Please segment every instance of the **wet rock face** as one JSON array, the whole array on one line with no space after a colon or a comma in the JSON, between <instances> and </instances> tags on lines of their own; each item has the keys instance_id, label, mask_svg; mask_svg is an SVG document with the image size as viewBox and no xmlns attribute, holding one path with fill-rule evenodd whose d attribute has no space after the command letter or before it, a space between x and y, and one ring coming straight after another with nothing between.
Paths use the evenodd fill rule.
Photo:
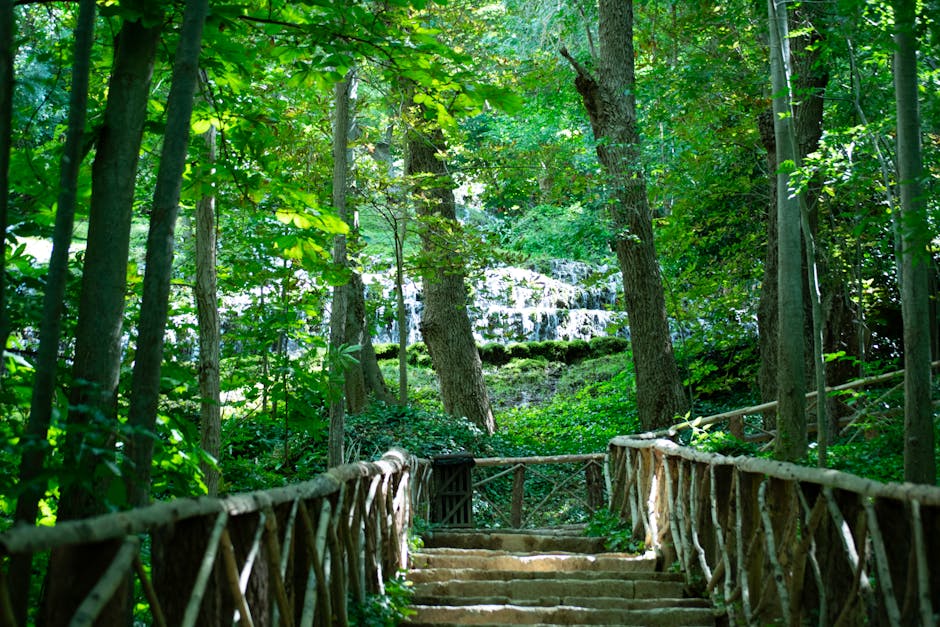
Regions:
<instances>
[{"instance_id":1,"label":"wet rock face","mask_svg":"<svg viewBox=\"0 0 940 627\"><path fill-rule=\"evenodd\" d=\"M618 311L617 300L621 292L620 274L613 268L592 266L579 262L552 260L540 268L502 267L489 269L478 279L470 282L470 313L477 341L506 343L528 341L589 339L598 336L624 334L625 313ZM394 289L390 279L381 275L366 276L370 289L379 291L382 304L376 311L376 342L397 342L398 330L395 320ZM422 307L419 285L410 281L404 288L408 322L408 342L421 341L419 326ZM620 330L610 329L613 324Z\"/></svg>"}]
</instances>

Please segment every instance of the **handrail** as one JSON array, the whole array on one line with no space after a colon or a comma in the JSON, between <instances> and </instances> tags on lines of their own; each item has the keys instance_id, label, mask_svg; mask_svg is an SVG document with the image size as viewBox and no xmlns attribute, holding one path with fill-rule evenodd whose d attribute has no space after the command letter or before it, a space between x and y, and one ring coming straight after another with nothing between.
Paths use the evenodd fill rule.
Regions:
<instances>
[{"instance_id":1,"label":"handrail","mask_svg":"<svg viewBox=\"0 0 940 627\"><path fill-rule=\"evenodd\" d=\"M940 522L940 487L876 482L838 471L810 468L777 461L702 453L668 441L618 437L610 441L611 509L632 523L635 534L645 537L647 545L659 551L666 563L678 562L691 585L697 583L726 611L732 623L801 625L807 622L837 624L937 625L934 605L940 597L940 540L935 532Z\"/></svg>"},{"instance_id":2,"label":"handrail","mask_svg":"<svg viewBox=\"0 0 940 627\"><path fill-rule=\"evenodd\" d=\"M778 401L770 401L764 403L708 416L702 416L685 420L663 429L638 434L634 437L653 439L676 436L680 431L702 427L744 416L763 413L777 408ZM868 377L856 379L843 384L824 388L826 393L837 392L883 383L904 375L905 370L899 370ZM805 401L814 400L818 395L817 389L805 393ZM940 367L940 361L933 361L931 365L931 370Z\"/></svg>"},{"instance_id":3,"label":"handrail","mask_svg":"<svg viewBox=\"0 0 940 627\"><path fill-rule=\"evenodd\" d=\"M0 535L0 606L0 625L16 625L7 587L6 571L13 556L52 551L50 585L72 586L66 606L48 609L55 614L48 622L56 624L81 620L89 624L110 611L127 611L118 589L136 573L155 624L228 624L236 614L251 625L251 616L278 619L281 624L346 624L347 594L362 602L366 593L382 592L385 580L407 564L407 534L417 507L427 508L431 469L428 461L417 459L400 450L391 450L376 462L359 462L335 467L309 481L289 486L219 498L199 497L159 503L139 509L60 523L53 527L17 527ZM97 573L69 572L59 565L83 552L110 555ZM153 556L152 577L142 565L141 542L148 544Z\"/></svg>"},{"instance_id":4,"label":"handrail","mask_svg":"<svg viewBox=\"0 0 940 627\"><path fill-rule=\"evenodd\" d=\"M577 454L546 456L506 457L474 458L475 467L481 467L507 465L538 465L553 464L574 463L592 461L603 461L607 453L595 453L591 454Z\"/></svg>"}]
</instances>

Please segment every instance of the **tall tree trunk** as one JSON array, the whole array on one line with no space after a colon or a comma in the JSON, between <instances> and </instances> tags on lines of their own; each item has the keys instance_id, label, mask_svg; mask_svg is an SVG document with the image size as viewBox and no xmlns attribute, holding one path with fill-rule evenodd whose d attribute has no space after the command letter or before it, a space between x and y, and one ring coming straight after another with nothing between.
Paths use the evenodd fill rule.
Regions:
<instances>
[{"instance_id":1,"label":"tall tree trunk","mask_svg":"<svg viewBox=\"0 0 940 627\"><path fill-rule=\"evenodd\" d=\"M15 48L15 34L14 0L0 0L0 361L2 361L10 330L10 322L7 308L6 287L6 237L9 219L9 170L12 141L12 103L15 86L14 68ZM0 363L0 380L4 377L5 367Z\"/></svg>"},{"instance_id":2,"label":"tall tree trunk","mask_svg":"<svg viewBox=\"0 0 940 627\"><path fill-rule=\"evenodd\" d=\"M759 350L760 360L758 376L762 402L776 401L777 395L778 305L778 286L777 282L778 266L777 184L777 164L774 116L772 110L761 114L758 122L759 132L766 151L766 158L770 184L769 200L766 222L766 233L767 237L761 291L758 304ZM772 410L765 413L763 417L763 427L767 430L776 429L776 411Z\"/></svg>"},{"instance_id":3,"label":"tall tree trunk","mask_svg":"<svg viewBox=\"0 0 940 627\"><path fill-rule=\"evenodd\" d=\"M135 507L148 504L155 425L159 400L164 338L168 314L170 285L173 272L174 240L182 182L188 152L192 109L199 78L199 61L203 28L208 11L208 0L187 0L167 103L167 122L151 212L146 255L146 264L128 421L134 432L127 451L128 466L124 471L129 502Z\"/></svg>"},{"instance_id":4,"label":"tall tree trunk","mask_svg":"<svg viewBox=\"0 0 940 627\"><path fill-rule=\"evenodd\" d=\"M778 411L775 456L780 460L800 460L805 454L807 446L805 405L804 392L805 388L803 308L803 285L801 235L801 214L799 200L789 192L789 171L798 160L791 123L789 88L785 64L789 62L788 26L785 6L777 7L774 0L768 0L768 11L775 139L777 164L778 286L778 353L777 376ZM789 162L790 168L780 167Z\"/></svg>"},{"instance_id":5,"label":"tall tree trunk","mask_svg":"<svg viewBox=\"0 0 940 627\"><path fill-rule=\"evenodd\" d=\"M344 370L344 377L343 384L346 412L352 415L360 413L368 404L368 397L369 393L367 389L364 364L364 349L366 340L372 341L368 336L368 328L365 318L365 310L364 287L361 277L357 272L352 271L349 281L346 287L346 318L344 328L344 338L342 343L350 347L359 346L352 354L357 362L348 365Z\"/></svg>"},{"instance_id":6,"label":"tall tree trunk","mask_svg":"<svg viewBox=\"0 0 940 627\"><path fill-rule=\"evenodd\" d=\"M393 402L394 399L389 390L380 368L368 325L364 321L361 344L362 348L360 362L364 377L367 396L388 403Z\"/></svg>"},{"instance_id":7,"label":"tall tree trunk","mask_svg":"<svg viewBox=\"0 0 940 627\"><path fill-rule=\"evenodd\" d=\"M615 232L614 244L625 286L625 301L631 336L637 385L637 404L640 421L644 428L651 429L669 425L688 410L688 403L676 365L667 318L661 272L656 255L651 215L643 170L636 113L632 1L601 0L599 6L599 65L596 79L563 49L562 54L570 61L577 73L575 83L589 115L597 144L596 151L607 175L614 197L610 213Z\"/></svg>"},{"instance_id":8,"label":"tall tree trunk","mask_svg":"<svg viewBox=\"0 0 940 627\"><path fill-rule=\"evenodd\" d=\"M791 38L790 56L792 71L785 74L793 99L790 104L793 116L792 130L797 154L796 166L801 166L805 157L817 150L823 131L824 92L829 79L828 68L821 62L824 45L823 12L817 4L796 5L791 18L804 35ZM827 321L823 309L823 285L830 283L826 278L827 270L818 260L826 258L820 251L818 200L822 182L818 176L813 178L799 197L806 266L806 286L804 310L809 307L811 325L807 330L813 349L807 361L807 368L814 373L818 401L816 407L818 464L824 468L827 463L827 454L832 426L829 419L829 404L825 390L827 379L825 329ZM836 288L840 296L846 288L840 284ZM832 346L832 351L839 350L841 346ZM837 330L835 339L838 344L839 336Z\"/></svg>"},{"instance_id":9,"label":"tall tree trunk","mask_svg":"<svg viewBox=\"0 0 940 627\"><path fill-rule=\"evenodd\" d=\"M45 447L54 404L58 358L66 284L68 279L68 253L72 238L80 166L82 161L82 143L87 113L88 91L96 11L95 0L83 0L80 5L75 34L68 125L60 168L59 189L52 248L44 297L39 349L36 363L29 418L21 445L23 451L19 471L20 494L16 503L15 522L31 526L35 524L39 501L45 493L47 485L40 477L45 459ZM27 615L29 580L33 561L31 555L17 555L12 559L10 577L11 594L18 623L25 624Z\"/></svg>"},{"instance_id":10,"label":"tall tree trunk","mask_svg":"<svg viewBox=\"0 0 940 627\"><path fill-rule=\"evenodd\" d=\"M61 493L57 518L63 521L103 512L108 485L99 477L105 461L113 454L117 388L121 359L121 342L130 229L137 166L160 24L145 26L141 21L124 22L115 42L115 51L104 120L92 170L92 195L76 337L73 382L64 452L64 475L60 477ZM97 579L88 573L102 572L117 545L87 549L65 548L51 553L44 609L47 624L64 624ZM112 621L123 621L123 607L107 610Z\"/></svg>"},{"instance_id":11,"label":"tall tree trunk","mask_svg":"<svg viewBox=\"0 0 940 627\"><path fill-rule=\"evenodd\" d=\"M397 221L393 222L395 255L395 279L396 313L398 332L398 403L403 406L407 405L409 401L408 382L408 358L407 354L408 342L408 319L404 293L404 243L406 232L406 228L402 219L402 225Z\"/></svg>"},{"instance_id":12,"label":"tall tree trunk","mask_svg":"<svg viewBox=\"0 0 940 627\"><path fill-rule=\"evenodd\" d=\"M219 461L221 453L220 337L220 321L217 288L217 243L216 198L213 191L198 200L196 211L196 234L195 241L196 271L195 294L199 332L199 357L200 423L201 445L204 451ZM202 462L201 467L210 497L217 495L221 478L218 466ZM216 161L216 127L210 126L205 139L207 146L209 164Z\"/></svg>"},{"instance_id":13,"label":"tall tree trunk","mask_svg":"<svg viewBox=\"0 0 940 627\"><path fill-rule=\"evenodd\" d=\"M338 358L338 352L346 338L347 311L350 287L348 282L334 287L330 321L330 352L336 356L329 364L330 380L339 384L338 388L331 390L330 421L328 444L328 463L330 467L342 464L344 460L345 404L344 366ZM348 221L347 209L348 161L350 118L350 105L355 80L354 73L351 69L342 81L336 84L334 91L333 156L332 197L334 207L342 220ZM340 234L334 237L333 263L342 266L347 266L347 243L345 235Z\"/></svg>"},{"instance_id":14,"label":"tall tree trunk","mask_svg":"<svg viewBox=\"0 0 940 627\"><path fill-rule=\"evenodd\" d=\"M351 414L361 413L366 407L371 397L389 403L392 399L378 364L369 326L366 317L364 286L361 276L353 271L348 287L347 298L346 339L346 345L359 345L360 349L354 353L358 363L349 366L346 371L345 388L347 411Z\"/></svg>"},{"instance_id":15,"label":"tall tree trunk","mask_svg":"<svg viewBox=\"0 0 940 627\"><path fill-rule=\"evenodd\" d=\"M468 312L468 300L463 260L448 259L447 242L442 242L431 224L424 224L421 234L423 249L428 258L435 260L435 267L422 269L424 305L420 329L439 381L445 411L454 416L465 417L489 434L495 432L495 424L482 374L482 364L474 338ZM422 188L415 191L419 215L453 223L457 220L452 184L442 157L445 151L443 133L438 129L415 128L409 135L406 174L422 181ZM422 118L424 111L420 106L417 118Z\"/></svg>"},{"instance_id":16,"label":"tall tree trunk","mask_svg":"<svg viewBox=\"0 0 940 627\"><path fill-rule=\"evenodd\" d=\"M117 385L121 359L121 339L125 297L129 238L136 172L156 47L160 26L144 26L140 21L124 23L118 35L103 129L98 143L92 171L93 188L78 318L69 427L65 448L65 468L75 474L76 480L64 486L59 512L62 520L103 512L102 496L91 479L100 460L88 454L89 450L111 451L115 432L107 427L115 418Z\"/></svg>"},{"instance_id":17,"label":"tall tree trunk","mask_svg":"<svg viewBox=\"0 0 940 627\"><path fill-rule=\"evenodd\" d=\"M905 401L905 479L912 482L934 484L936 480L933 416L931 397L930 334L928 276L932 261L927 250L931 235L927 220L926 201L921 181L923 176L919 115L915 28L915 2L896 0L894 4L895 16L895 44L894 75L896 96L898 176L900 189L902 253L903 264L901 289L904 335Z\"/></svg>"},{"instance_id":18,"label":"tall tree trunk","mask_svg":"<svg viewBox=\"0 0 940 627\"><path fill-rule=\"evenodd\" d=\"M804 352L804 372L814 373L815 387L823 399L826 384L835 385L851 378L854 374L846 361L842 362L834 369L827 366L823 357L826 352L844 351L853 355L857 353L856 334L845 306L851 301L842 282L829 278L830 271L825 263L826 255L821 253L823 238L820 234L817 204L822 182L814 176L799 197L805 257L804 308L804 336L814 349ZM798 168L807 155L817 150L823 129L824 92L828 83L829 74L822 55L826 33L823 11L815 4L795 6L787 19L801 34L788 37L786 56L792 70L784 67L792 121L787 132L792 133L796 164ZM761 132L773 174L771 216L768 222L768 245L759 313L761 355L760 380L762 399L768 401L777 398L777 296L777 188L776 144L773 134L773 114L762 119ZM834 433L832 403L817 403L818 445L819 464L825 466L830 433ZM772 411L765 418L765 428L775 428Z\"/></svg>"},{"instance_id":19,"label":"tall tree trunk","mask_svg":"<svg viewBox=\"0 0 940 627\"><path fill-rule=\"evenodd\" d=\"M822 133L824 91L828 83L828 68L822 64L823 33L821 9L814 5L802 5L795 8L789 19L803 34L790 37L789 59L793 69L792 76L787 77L795 97L792 107L796 149L800 163L808 155L817 150ZM762 401L776 400L777 285L777 160L773 111L768 111L760 117L758 124L763 144L767 152L768 169L772 177L767 229L767 247L758 317L760 330L761 362L759 377ZM804 196L810 212L810 222L814 239L818 241L818 220L815 207L819 194L820 182L814 179L809 184ZM807 290L804 306L807 317L813 311ZM765 427L774 428L773 412L769 412ZM807 368L814 368L813 356L808 354ZM813 338L813 329L807 324L806 337ZM825 280L826 268L820 268L821 279ZM833 346L838 344L839 338L832 338Z\"/></svg>"}]
</instances>

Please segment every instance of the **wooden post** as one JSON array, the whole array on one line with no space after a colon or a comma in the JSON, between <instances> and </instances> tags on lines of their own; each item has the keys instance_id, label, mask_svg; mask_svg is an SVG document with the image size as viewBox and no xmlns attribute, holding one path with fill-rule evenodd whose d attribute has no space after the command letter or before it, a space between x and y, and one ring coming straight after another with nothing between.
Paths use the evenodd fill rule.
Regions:
<instances>
[{"instance_id":1,"label":"wooden post","mask_svg":"<svg viewBox=\"0 0 940 627\"><path fill-rule=\"evenodd\" d=\"M586 464L585 469L587 492L587 500L588 508L592 514L603 506L605 501L604 494L604 483L601 465L595 461L591 461Z\"/></svg>"},{"instance_id":2,"label":"wooden post","mask_svg":"<svg viewBox=\"0 0 940 627\"><path fill-rule=\"evenodd\" d=\"M519 464L514 468L512 493L511 514L511 526L519 529L522 525L522 517L524 497L525 469L525 464Z\"/></svg>"}]
</instances>

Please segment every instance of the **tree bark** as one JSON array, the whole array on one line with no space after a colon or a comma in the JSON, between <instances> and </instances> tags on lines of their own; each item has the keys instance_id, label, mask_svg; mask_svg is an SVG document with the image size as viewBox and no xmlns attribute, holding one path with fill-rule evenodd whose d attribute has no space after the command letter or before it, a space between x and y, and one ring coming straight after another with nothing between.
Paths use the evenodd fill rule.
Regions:
<instances>
[{"instance_id":1,"label":"tree bark","mask_svg":"<svg viewBox=\"0 0 940 627\"><path fill-rule=\"evenodd\" d=\"M358 414L368 405L368 392L366 386L365 373L363 361L365 334L367 328L365 317L365 303L363 291L364 287L360 275L352 271L346 292L346 318L344 328L345 335L343 343L349 346L357 346L361 347L352 353L357 361L344 369L344 392L346 409L349 414Z\"/></svg>"},{"instance_id":2,"label":"tree bark","mask_svg":"<svg viewBox=\"0 0 940 627\"><path fill-rule=\"evenodd\" d=\"M822 35L820 10L817 6L803 5L794 9L789 20L801 29L809 29L807 34L790 37L790 61L794 69L790 79L796 100L792 105L796 148L800 161L817 149L822 133L824 93L829 77L828 69L821 63ZM757 120L762 142L767 152L768 170L772 176L770 208L767 223L767 243L761 299L758 316L760 328L761 364L760 384L762 401L776 400L776 370L777 228L777 169L776 142L774 136L774 117L771 110ZM810 211L814 235L818 232L815 204L819 194L820 183L816 180L810 182L805 195ZM811 339L813 330L807 325L806 337ZM803 307L808 315L811 311L811 306L808 302ZM825 268L820 270L821 278L826 276ZM814 364L809 358L807 368Z\"/></svg>"},{"instance_id":3,"label":"tree bark","mask_svg":"<svg viewBox=\"0 0 940 627\"><path fill-rule=\"evenodd\" d=\"M198 201L196 209L196 232L195 243L196 271L195 294L199 332L199 359L200 423L201 445L204 451L219 461L221 452L220 334L220 322L217 287L217 225L215 192L211 192ZM202 462L201 467L209 496L217 496L221 479L218 466ZM213 164L216 159L216 127L210 126L205 138L208 151L208 161Z\"/></svg>"},{"instance_id":4,"label":"tree bark","mask_svg":"<svg viewBox=\"0 0 940 627\"><path fill-rule=\"evenodd\" d=\"M388 403L392 400L382 374L378 366L376 354L372 342L370 330L366 318L364 287L361 276L353 271L347 290L346 345L360 345L360 349L354 353L358 363L350 365L345 372L345 385L346 407L349 414L361 413L367 406L371 397Z\"/></svg>"},{"instance_id":5,"label":"tree bark","mask_svg":"<svg viewBox=\"0 0 940 627\"><path fill-rule=\"evenodd\" d=\"M159 400L164 338L168 314L170 284L173 272L174 236L179 209L179 200L189 144L191 117L198 80L199 64L203 28L208 11L208 0L187 0L167 103L167 122L150 219L138 336L132 380L128 424L133 427L133 435L127 445L128 466L124 472L129 503L134 506L146 505L149 500L150 480L155 426Z\"/></svg>"},{"instance_id":6,"label":"tree bark","mask_svg":"<svg viewBox=\"0 0 940 627\"><path fill-rule=\"evenodd\" d=\"M817 149L823 132L824 92L829 80L828 67L822 63L823 37L823 13L816 4L796 5L792 15L795 24L807 34L790 38L790 56L792 71L786 74L787 82L792 91L791 109L793 113L792 131L797 152L796 166L801 166L805 157ZM806 267L806 286L804 310L808 307L811 324L807 330L813 350L807 356L807 370L815 374L815 386L823 399L827 380L825 330L828 321L823 310L823 287L826 282L827 269L819 261L825 258L820 249L818 200L822 180L817 176L812 178L799 198L800 203ZM816 405L818 463L822 467L826 466L829 441L833 432L828 400L823 400ZM845 287L840 285L836 288L841 295Z\"/></svg>"},{"instance_id":7,"label":"tree bark","mask_svg":"<svg viewBox=\"0 0 940 627\"><path fill-rule=\"evenodd\" d=\"M9 171L12 142L12 103L15 86L14 61L16 53L15 36L14 0L3 0L0 4L0 359L2 359L10 331L10 322L7 309L6 286L6 235L9 224ZM4 369L0 368L0 380L4 375Z\"/></svg>"},{"instance_id":8,"label":"tree bark","mask_svg":"<svg viewBox=\"0 0 940 627\"><path fill-rule=\"evenodd\" d=\"M334 287L330 320L330 353L337 356L329 363L330 381L340 383L338 389L331 390L329 435L328 440L328 465L332 467L342 464L344 460L345 406L345 377L344 366L338 359L338 352L346 339L347 311L350 287L348 282ZM333 205L342 220L348 221L346 204L348 177L348 152L350 120L350 107L355 74L350 70L342 81L335 85L334 96L333 144L332 148L333 160L332 195ZM333 263L344 267L348 265L346 236L341 234L334 237Z\"/></svg>"},{"instance_id":9,"label":"tree bark","mask_svg":"<svg viewBox=\"0 0 940 627\"><path fill-rule=\"evenodd\" d=\"M127 263L136 171L156 46L160 26L145 26L140 22L125 22L118 35L104 123L98 144L92 172L92 195L77 328L69 429L65 445L65 468L74 474L76 481L65 482L58 515L63 520L103 512L102 495L91 481L99 460L87 454L87 450L111 451L115 432L107 427L113 423L116 410L116 392L121 359L121 338L126 286Z\"/></svg>"},{"instance_id":10,"label":"tree bark","mask_svg":"<svg viewBox=\"0 0 940 627\"><path fill-rule=\"evenodd\" d=\"M422 268L422 284L425 304L421 322L421 332L439 381L445 412L458 417L465 417L489 434L495 432L495 424L483 378L481 360L475 342L467 309L468 301L463 260L448 259L447 243L435 236L432 225L424 224L421 233L424 254L435 261L436 268ZM408 158L405 174L421 179L425 184L415 191L419 216L443 219L444 223L457 221L452 184L442 157L445 150L443 134L439 129L414 128L408 138ZM419 107L417 117L422 119L423 108Z\"/></svg>"},{"instance_id":11,"label":"tree bark","mask_svg":"<svg viewBox=\"0 0 940 627\"><path fill-rule=\"evenodd\" d=\"M778 263L777 188L776 180L777 172L776 142L774 132L774 117L772 110L761 115L758 121L759 132L766 151L766 158L770 184L769 202L766 220L766 244L761 291L758 306L759 350L760 360L758 376L762 402L769 402L777 400L777 365L778 335L778 287L777 283ZM776 426L776 410L765 412L763 416L763 425L766 430L774 430Z\"/></svg>"},{"instance_id":12,"label":"tree bark","mask_svg":"<svg viewBox=\"0 0 940 627\"><path fill-rule=\"evenodd\" d=\"M777 165L778 285L778 350L777 381L778 409L777 422L778 436L775 441L775 458L783 460L803 459L807 446L805 405L804 400L805 372L804 363L803 290L801 220L799 201L789 190L789 173L798 161L793 131L789 126L792 122L789 88L785 64L789 62L788 25L785 5L778 8L773 0L768 0L768 11L775 139Z\"/></svg>"},{"instance_id":13,"label":"tree bark","mask_svg":"<svg viewBox=\"0 0 940 627\"><path fill-rule=\"evenodd\" d=\"M600 55L597 79L562 49L562 54L570 61L577 73L575 83L589 115L597 146L598 157L606 172L613 192L610 215L616 232L613 243L623 277L626 308L630 328L637 385L637 404L640 421L645 429L667 426L688 410L689 405L675 361L666 311L661 273L656 254L645 176L641 164L640 140L636 116L634 51L633 42L633 3L616 0L601 0L599 7L599 38Z\"/></svg>"},{"instance_id":14,"label":"tree bark","mask_svg":"<svg viewBox=\"0 0 940 627\"><path fill-rule=\"evenodd\" d=\"M396 313L398 332L398 403L403 406L408 405L408 358L407 353L408 343L407 312L404 293L404 243L406 232L404 222L399 228L399 221L394 221L392 225L394 230L395 264L395 279Z\"/></svg>"},{"instance_id":15,"label":"tree bark","mask_svg":"<svg viewBox=\"0 0 940 627\"><path fill-rule=\"evenodd\" d=\"M46 445L54 401L66 283L68 279L68 257L74 223L79 173L82 157L82 143L86 118L96 9L95 0L83 0L80 5L75 34L68 125L60 168L59 189L52 248L44 296L39 348L36 362L29 417L24 436L20 444L23 450L19 470L19 483L21 491L16 503L15 522L31 526L35 524L39 502L45 493L47 485L40 477L44 466ZM27 615L29 578L33 560L31 555L19 554L12 558L10 577L11 597L15 605L14 613L19 624L25 624ZM5 182L2 193L6 194Z\"/></svg>"},{"instance_id":16,"label":"tree bark","mask_svg":"<svg viewBox=\"0 0 940 627\"><path fill-rule=\"evenodd\" d=\"M68 520L103 512L108 484L99 473L113 453L116 424L116 395L121 359L121 341L131 217L137 166L160 24L148 26L138 21L124 22L117 37L104 120L92 170L92 195L76 337L75 355L64 457L58 520ZM97 579L92 574L103 568L117 547L112 543L82 551L68 548L52 551L49 567L49 580L44 602L46 624L64 624ZM107 609L111 621L122 621L124 610L118 602Z\"/></svg>"},{"instance_id":17,"label":"tree bark","mask_svg":"<svg viewBox=\"0 0 940 627\"><path fill-rule=\"evenodd\" d=\"M894 74L897 114L897 149L901 212L902 264L901 296L903 316L905 383L905 479L912 482L933 484L937 481L934 445L933 409L931 401L930 335L928 275L932 262L928 250L931 233L928 223L926 201L921 181L924 175L921 150L915 29L915 3L903 0L896 0L894 4L895 16L895 45Z\"/></svg>"}]
</instances>

